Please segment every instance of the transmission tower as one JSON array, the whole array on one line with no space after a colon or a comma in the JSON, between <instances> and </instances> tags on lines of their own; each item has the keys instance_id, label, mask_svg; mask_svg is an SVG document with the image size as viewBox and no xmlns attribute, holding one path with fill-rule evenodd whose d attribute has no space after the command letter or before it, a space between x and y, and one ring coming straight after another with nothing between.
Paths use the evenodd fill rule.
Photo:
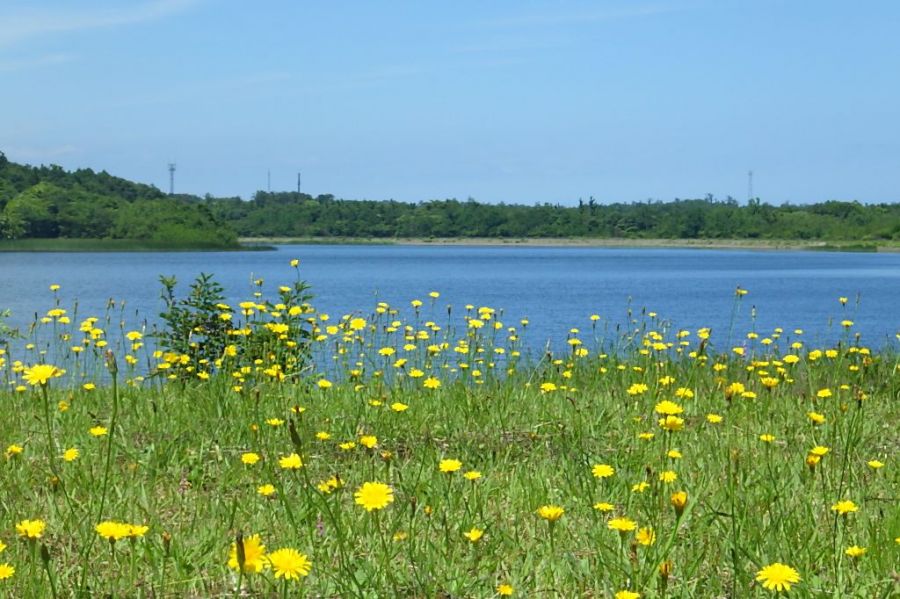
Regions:
<instances>
[{"instance_id":1,"label":"transmission tower","mask_svg":"<svg viewBox=\"0 0 900 599\"><path fill-rule=\"evenodd\" d=\"M168 163L169 177L169 195L174 195L174 178L176 167L176 163Z\"/></svg>"},{"instance_id":2,"label":"transmission tower","mask_svg":"<svg viewBox=\"0 0 900 599\"><path fill-rule=\"evenodd\" d=\"M753 194L753 172L751 169L748 173L748 202L752 201L754 197Z\"/></svg>"},{"instance_id":3,"label":"transmission tower","mask_svg":"<svg viewBox=\"0 0 900 599\"><path fill-rule=\"evenodd\" d=\"M301 173L302 172L298 171L297 176L297 194L301 193Z\"/></svg>"}]
</instances>

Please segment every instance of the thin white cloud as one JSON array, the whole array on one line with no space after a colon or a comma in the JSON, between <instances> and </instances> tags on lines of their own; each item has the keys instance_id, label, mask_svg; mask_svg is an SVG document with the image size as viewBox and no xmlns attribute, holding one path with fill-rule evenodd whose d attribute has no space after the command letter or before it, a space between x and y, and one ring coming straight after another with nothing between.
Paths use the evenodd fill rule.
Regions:
<instances>
[{"instance_id":1,"label":"thin white cloud","mask_svg":"<svg viewBox=\"0 0 900 599\"><path fill-rule=\"evenodd\" d=\"M185 11L202 0L153 0L139 3L125 2L115 4L103 9L85 10L83 6L76 9L49 10L45 9L13 12L0 10L0 46L8 46L42 36L135 24L156 20Z\"/></svg>"},{"instance_id":2,"label":"thin white cloud","mask_svg":"<svg viewBox=\"0 0 900 599\"><path fill-rule=\"evenodd\" d=\"M7 71L27 70L67 63L75 59L74 55L63 53L52 53L49 54L31 57L4 59L0 57L0 72Z\"/></svg>"}]
</instances>

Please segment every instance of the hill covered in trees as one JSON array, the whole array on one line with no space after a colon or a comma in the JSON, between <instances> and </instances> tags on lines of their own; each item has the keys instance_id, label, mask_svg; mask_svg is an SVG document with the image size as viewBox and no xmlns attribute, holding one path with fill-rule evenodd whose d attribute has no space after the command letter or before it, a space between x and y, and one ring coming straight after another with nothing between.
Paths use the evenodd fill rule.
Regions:
<instances>
[{"instance_id":1,"label":"hill covered in trees","mask_svg":"<svg viewBox=\"0 0 900 599\"><path fill-rule=\"evenodd\" d=\"M81 169L69 172L56 165L35 167L11 162L0 151L0 239L79 239L131 240L155 247L227 248L237 246L237 237L233 229L215 217L205 204L192 197L170 197L154 187L133 182L89 169Z\"/></svg>"},{"instance_id":2,"label":"hill covered in trees","mask_svg":"<svg viewBox=\"0 0 900 599\"><path fill-rule=\"evenodd\" d=\"M293 192L281 193L258 192L251 201L209 198L205 201L214 215L232 225L240 236L399 238L460 237L507 238L561 238L568 237L646 239L736 239L833 241L900 241L900 204L863 205L857 202L831 201L808 205L771 205L755 200L744 206L732 199L720 201L712 198L659 202L599 204L592 199L573 207L550 204L533 205L487 204L474 201L438 200L417 203L341 200L329 195L312 196Z\"/></svg>"}]
</instances>

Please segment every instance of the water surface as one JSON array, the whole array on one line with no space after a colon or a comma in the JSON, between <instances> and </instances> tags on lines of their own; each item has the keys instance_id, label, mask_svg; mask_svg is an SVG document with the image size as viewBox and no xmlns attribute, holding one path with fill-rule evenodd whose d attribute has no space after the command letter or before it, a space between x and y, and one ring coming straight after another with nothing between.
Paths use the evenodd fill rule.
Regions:
<instances>
[{"instance_id":1,"label":"water surface","mask_svg":"<svg viewBox=\"0 0 900 599\"><path fill-rule=\"evenodd\" d=\"M300 245L279 247L273 252L99 253L0 253L0 307L13 310L12 325L26 325L53 305L49 285L59 284L64 308L78 298L78 317L101 313L109 300L125 301L124 315L130 324L156 320L161 308L159 275L176 275L183 291L199 272L211 272L226 287L229 303L248 299L254 290L252 279L263 278L270 297L277 286L291 281L296 273L288 266L292 257L301 259L300 274L312 284L316 307L335 316L353 312L368 314L379 300L408 310L410 299L424 300L426 314L444 321L448 304L456 315L468 304L504 309L502 320L509 325L527 317L530 322L528 337L532 347L540 347L549 340L559 349L570 327L591 330L590 314L599 314L601 326L609 331L631 327L642 312L653 311L676 328L712 327L723 344L728 330L734 328L733 341L740 341L750 329L764 336L781 326L787 335L802 328L809 343L831 343L845 335L838 323L849 318L866 343L878 348L892 341L900 328L897 297L900 286L900 254L755 251L735 250L526 247ZM750 291L736 307L735 290L738 285ZM427 294L433 290L442 294L432 308ZM837 297L849 297L849 303L842 308Z\"/></svg>"}]
</instances>

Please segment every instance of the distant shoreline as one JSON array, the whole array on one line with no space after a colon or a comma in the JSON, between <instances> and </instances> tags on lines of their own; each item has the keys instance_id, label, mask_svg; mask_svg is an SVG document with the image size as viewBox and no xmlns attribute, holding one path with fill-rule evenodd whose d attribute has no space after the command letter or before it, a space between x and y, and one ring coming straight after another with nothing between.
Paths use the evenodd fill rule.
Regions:
<instances>
[{"instance_id":1,"label":"distant shoreline","mask_svg":"<svg viewBox=\"0 0 900 599\"><path fill-rule=\"evenodd\" d=\"M274 250L277 245L370 245L489 247L602 248L719 249L773 251L900 252L900 243L892 242L877 244L872 242L735 239L632 239L610 238L356 238L334 237L247 237L238 239L238 245L222 247L205 244L151 242L134 240L84 239L38 239L0 240L0 252L189 252L198 251L221 252Z\"/></svg>"},{"instance_id":2,"label":"distant shoreline","mask_svg":"<svg viewBox=\"0 0 900 599\"><path fill-rule=\"evenodd\" d=\"M869 242L841 241L769 240L739 239L625 239L603 238L390 238L291 237L248 237L239 239L241 244L302 245L373 245L436 246L543 247L590 247L613 248L675 248L825 251L890 252L900 252L900 244L892 245L877 244Z\"/></svg>"}]
</instances>

